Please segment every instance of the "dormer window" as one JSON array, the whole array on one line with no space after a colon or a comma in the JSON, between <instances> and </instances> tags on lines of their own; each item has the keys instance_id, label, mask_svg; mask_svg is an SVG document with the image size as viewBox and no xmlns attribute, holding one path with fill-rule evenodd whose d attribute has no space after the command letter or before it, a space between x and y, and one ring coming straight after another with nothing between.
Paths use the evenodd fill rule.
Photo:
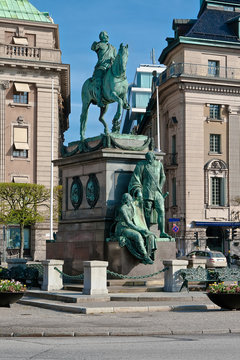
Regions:
<instances>
[{"instance_id":1,"label":"dormer window","mask_svg":"<svg viewBox=\"0 0 240 360\"><path fill-rule=\"evenodd\" d=\"M208 75L213 76L219 76L219 61L208 60Z\"/></svg>"}]
</instances>

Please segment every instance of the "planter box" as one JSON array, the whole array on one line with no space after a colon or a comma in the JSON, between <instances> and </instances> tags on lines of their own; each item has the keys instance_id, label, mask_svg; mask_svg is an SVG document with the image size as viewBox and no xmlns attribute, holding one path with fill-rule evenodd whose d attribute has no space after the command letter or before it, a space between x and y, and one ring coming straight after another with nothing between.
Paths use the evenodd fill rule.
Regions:
<instances>
[{"instance_id":1,"label":"planter box","mask_svg":"<svg viewBox=\"0 0 240 360\"><path fill-rule=\"evenodd\" d=\"M217 293L207 293L207 295L211 301L222 308L231 310L236 309L236 310L240 309L240 293L233 294L223 293L215 294Z\"/></svg>"},{"instance_id":2,"label":"planter box","mask_svg":"<svg viewBox=\"0 0 240 360\"><path fill-rule=\"evenodd\" d=\"M21 299L24 294L24 292L0 292L0 307L10 307L10 305L16 302L20 299Z\"/></svg>"}]
</instances>

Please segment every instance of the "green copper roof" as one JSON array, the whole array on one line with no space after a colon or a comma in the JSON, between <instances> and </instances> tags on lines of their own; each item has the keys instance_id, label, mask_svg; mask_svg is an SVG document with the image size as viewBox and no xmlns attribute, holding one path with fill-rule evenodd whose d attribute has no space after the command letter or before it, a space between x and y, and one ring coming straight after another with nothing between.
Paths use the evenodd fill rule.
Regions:
<instances>
[{"instance_id":1,"label":"green copper roof","mask_svg":"<svg viewBox=\"0 0 240 360\"><path fill-rule=\"evenodd\" d=\"M50 15L47 13L43 13L39 11L31 4L30 4L28 0L0 0L0 18L4 18L15 19L31 21L42 22L46 22L50 23L51 21L48 16Z\"/></svg>"}]
</instances>

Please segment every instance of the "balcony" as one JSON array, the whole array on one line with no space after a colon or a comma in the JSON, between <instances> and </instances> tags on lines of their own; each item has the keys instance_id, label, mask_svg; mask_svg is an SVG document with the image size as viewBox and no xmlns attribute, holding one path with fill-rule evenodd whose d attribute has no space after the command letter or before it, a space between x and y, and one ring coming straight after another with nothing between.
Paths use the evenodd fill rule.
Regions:
<instances>
[{"instance_id":1,"label":"balcony","mask_svg":"<svg viewBox=\"0 0 240 360\"><path fill-rule=\"evenodd\" d=\"M53 49L39 48L20 45L10 44L8 45L0 44L0 58L5 58L17 60L21 59L22 60L28 60L41 61L46 62L61 63L61 51L59 50Z\"/></svg>"},{"instance_id":2,"label":"balcony","mask_svg":"<svg viewBox=\"0 0 240 360\"><path fill-rule=\"evenodd\" d=\"M173 77L185 76L190 77L197 77L202 78L215 79L240 80L240 68L224 67L217 66L219 67L214 68L208 65L195 64L189 63L176 63L178 64L173 64L169 67L163 72L159 76L159 85L165 82L169 79Z\"/></svg>"},{"instance_id":3,"label":"balcony","mask_svg":"<svg viewBox=\"0 0 240 360\"><path fill-rule=\"evenodd\" d=\"M165 159L164 157L166 167L171 168L176 168L174 167L178 166L178 153L168 153L165 157Z\"/></svg>"},{"instance_id":4,"label":"balcony","mask_svg":"<svg viewBox=\"0 0 240 360\"><path fill-rule=\"evenodd\" d=\"M38 60L40 56L40 50L39 48L23 46L10 45L6 45L5 48L5 55L7 55L9 57L19 58L20 57L37 59Z\"/></svg>"}]
</instances>

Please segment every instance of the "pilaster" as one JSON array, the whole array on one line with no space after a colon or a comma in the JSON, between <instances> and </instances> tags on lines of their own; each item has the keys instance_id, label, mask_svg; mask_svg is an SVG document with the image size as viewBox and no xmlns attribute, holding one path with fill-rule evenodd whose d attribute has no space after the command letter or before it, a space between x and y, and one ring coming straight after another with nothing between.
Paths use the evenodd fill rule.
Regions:
<instances>
[{"instance_id":1,"label":"pilaster","mask_svg":"<svg viewBox=\"0 0 240 360\"><path fill-rule=\"evenodd\" d=\"M4 182L5 180L5 131L5 92L9 87L9 81L0 81L0 182Z\"/></svg>"}]
</instances>

